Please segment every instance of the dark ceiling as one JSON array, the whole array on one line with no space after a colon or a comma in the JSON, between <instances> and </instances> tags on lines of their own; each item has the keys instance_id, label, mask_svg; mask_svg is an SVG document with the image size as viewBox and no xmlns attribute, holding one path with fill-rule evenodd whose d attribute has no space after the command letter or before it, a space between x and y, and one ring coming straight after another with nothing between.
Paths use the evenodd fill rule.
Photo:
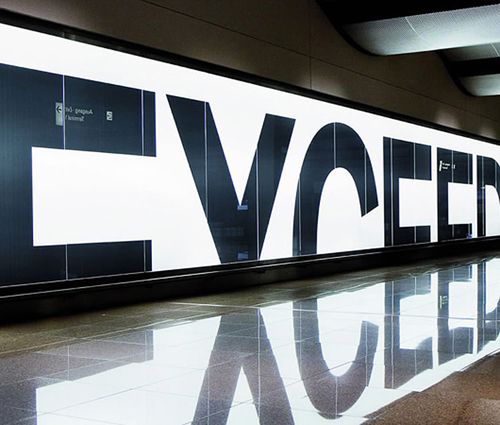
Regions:
<instances>
[{"instance_id":1,"label":"dark ceiling","mask_svg":"<svg viewBox=\"0 0 500 425\"><path fill-rule=\"evenodd\" d=\"M362 5L353 1L349 7L343 2L332 0L317 0L335 27L347 38L360 49L371 54L387 56L428 51L438 51L443 59L453 79L468 93L477 96L500 95L500 3L479 1L429 1L390 3L382 4L378 1Z\"/></svg>"}]
</instances>

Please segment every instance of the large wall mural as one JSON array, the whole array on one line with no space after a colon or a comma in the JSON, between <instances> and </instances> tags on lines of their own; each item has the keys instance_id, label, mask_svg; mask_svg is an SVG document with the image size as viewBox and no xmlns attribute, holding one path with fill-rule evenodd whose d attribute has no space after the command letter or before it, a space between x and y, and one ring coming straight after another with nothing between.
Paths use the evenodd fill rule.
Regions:
<instances>
[{"instance_id":1,"label":"large wall mural","mask_svg":"<svg viewBox=\"0 0 500 425\"><path fill-rule=\"evenodd\" d=\"M0 45L0 215L3 225L0 234L0 284L15 284L137 272L171 270L243 261L266 260L419 243L500 235L500 211L498 174L500 146L363 111L166 63L7 25L0 25L0 38L12 41Z\"/></svg>"}]
</instances>

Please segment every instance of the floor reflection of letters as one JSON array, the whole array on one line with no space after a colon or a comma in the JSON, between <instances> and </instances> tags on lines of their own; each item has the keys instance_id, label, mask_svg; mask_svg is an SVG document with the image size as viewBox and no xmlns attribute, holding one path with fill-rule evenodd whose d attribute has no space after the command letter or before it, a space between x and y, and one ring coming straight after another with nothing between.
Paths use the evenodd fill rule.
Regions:
<instances>
[{"instance_id":1,"label":"floor reflection of letters","mask_svg":"<svg viewBox=\"0 0 500 425\"><path fill-rule=\"evenodd\" d=\"M385 388L397 388L404 384L418 374L432 367L432 351L428 349L431 345L431 336L421 335L417 330L415 334L420 341L416 348L407 348L410 344L402 344L401 340L405 329L413 332L418 323L418 318L416 326L400 315L405 314L405 308L408 303L401 303L407 298L417 297L422 298L431 292L431 275L423 275L425 276L411 277L385 283L386 294L385 299L385 347L384 351L385 383Z\"/></svg>"},{"instance_id":2,"label":"floor reflection of letters","mask_svg":"<svg viewBox=\"0 0 500 425\"><path fill-rule=\"evenodd\" d=\"M219 330L210 357L209 366L206 371L194 417L193 423L202 423L203 418L209 417L213 413L217 413L216 422L222 424L226 423L235 393L241 369L245 372L261 424L271 424L276 423L276 417L279 413L279 424L294 424L288 398L266 331L265 325L259 309L253 313L237 313L225 315L221 319ZM272 393L273 399L273 405L262 402L266 395Z\"/></svg>"},{"instance_id":3,"label":"floor reflection of letters","mask_svg":"<svg viewBox=\"0 0 500 425\"><path fill-rule=\"evenodd\" d=\"M498 294L493 294L491 290L500 274L500 268L496 272L493 260L490 264L491 272L486 280L487 262L462 266L420 276L403 279L386 283L386 320L385 335L386 339L385 360L386 388L398 388L414 377L427 370L437 367L467 354L475 354L481 351L488 342L496 340L498 336L497 322L487 318L497 317ZM401 344L401 338L406 335L406 329L401 323L411 317L417 327L420 322L423 329L430 319L433 323L434 330L427 334L416 331L417 338L413 341L414 348L408 348L409 343ZM402 311L401 306L406 298L426 297L430 300L425 303L416 303L416 308ZM486 313L486 293L490 294L489 299L495 296L494 309Z\"/></svg>"},{"instance_id":4,"label":"floor reflection of letters","mask_svg":"<svg viewBox=\"0 0 500 425\"><path fill-rule=\"evenodd\" d=\"M327 419L338 418L361 400L368 386L376 385L372 379L375 369L382 370L384 378L381 385L385 391L411 388L417 376L424 383L424 372L430 373L428 383L432 382L433 371L448 363L450 375L456 359L466 359L464 355L471 355L470 362L480 358L482 349L490 342L498 339L498 299L500 294L496 282L500 274L500 260L492 260L409 277L379 284L382 296L373 302L383 302L383 315L380 327L366 315L362 303L350 306L350 312L361 311L356 316L358 325L349 327L349 332L357 332L357 346L352 346L353 357L340 374L333 370L325 350L328 343L335 344L335 331L332 339L324 339L323 345L319 318L328 319L328 311L321 311L321 301L336 298L338 294L295 302L292 309L296 359L301 381L307 398L318 414ZM248 383L260 424L275 423L278 416L280 424L294 423L294 407L289 400L288 389L280 373L278 359L273 352L264 320L264 310L253 313L234 313L222 317L202 386L193 423L199 423L213 412L225 412L212 416L216 424L226 424L242 369ZM362 293L361 289L351 294L354 298ZM336 349L329 346L330 357ZM331 320L343 320L334 315ZM375 358L376 353L381 353L381 357ZM352 337L349 344L354 344Z\"/></svg>"},{"instance_id":5,"label":"floor reflection of letters","mask_svg":"<svg viewBox=\"0 0 500 425\"><path fill-rule=\"evenodd\" d=\"M329 368L323 354L320 338L316 299L294 302L294 322L296 353L301 375L307 394L313 405L322 416L333 419L353 406L365 389L369 382L373 367L373 361L378 339L378 326L366 321L362 322L358 345L355 359L360 361L359 365L353 362L346 373L338 376L329 373ZM365 362L366 367L359 367ZM317 378L320 374L322 379Z\"/></svg>"},{"instance_id":6,"label":"floor reflection of letters","mask_svg":"<svg viewBox=\"0 0 500 425\"><path fill-rule=\"evenodd\" d=\"M500 258L487 261L435 269L393 280L383 278L377 283L360 285L299 301L267 304L259 308L247 307L234 312L171 325L136 330L122 335L78 340L62 347L52 347L39 353L31 353L0 359L0 376L3 381L0 393L0 415L3 406L36 411L39 415L54 411L69 417L88 417L109 423L137 424L148 417L151 424L163 423L167 415L171 423L202 425L222 425L237 423L285 424L319 422L363 418L411 392L423 390L499 348Z\"/></svg>"},{"instance_id":7,"label":"floor reflection of letters","mask_svg":"<svg viewBox=\"0 0 500 425\"><path fill-rule=\"evenodd\" d=\"M494 260L480 262L478 266L478 313L477 318L478 338L478 349L481 350L488 342L496 340L500 333L499 321L500 319L500 259L492 259Z\"/></svg>"},{"instance_id":8,"label":"floor reflection of letters","mask_svg":"<svg viewBox=\"0 0 500 425\"><path fill-rule=\"evenodd\" d=\"M462 297L461 304L468 301L473 306L475 302L474 299L474 292L478 292L476 286L478 282L473 277L475 271L471 265L460 267L438 272L438 316L437 320L438 334L438 363L442 364L464 354L473 353L474 349L474 338L476 323L472 320L459 321L459 319L473 319L475 314L479 311L481 306L477 305L477 311L472 310L467 312L458 311L450 311L450 305L452 306ZM462 299L469 296L468 300ZM451 293L455 288L455 294ZM467 317L459 317L468 315Z\"/></svg>"}]
</instances>

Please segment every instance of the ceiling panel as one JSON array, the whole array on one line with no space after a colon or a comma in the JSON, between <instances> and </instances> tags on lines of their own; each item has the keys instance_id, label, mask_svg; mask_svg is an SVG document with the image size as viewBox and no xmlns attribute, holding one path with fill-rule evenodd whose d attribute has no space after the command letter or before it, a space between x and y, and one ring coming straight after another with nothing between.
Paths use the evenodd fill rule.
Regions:
<instances>
[{"instance_id":1,"label":"ceiling panel","mask_svg":"<svg viewBox=\"0 0 500 425\"><path fill-rule=\"evenodd\" d=\"M350 24L343 26L343 29L355 43L359 44L362 48L378 55L392 55L454 48L500 42L500 4L479 7L441 12Z\"/></svg>"},{"instance_id":2,"label":"ceiling panel","mask_svg":"<svg viewBox=\"0 0 500 425\"><path fill-rule=\"evenodd\" d=\"M363 50L373 54L386 56L428 51L439 51L452 77L460 87L469 93L477 96L500 95L500 6L499 2L443 1L400 2L396 4L373 2L361 6L355 2L345 6L334 0L317 0L334 25L354 44Z\"/></svg>"}]
</instances>

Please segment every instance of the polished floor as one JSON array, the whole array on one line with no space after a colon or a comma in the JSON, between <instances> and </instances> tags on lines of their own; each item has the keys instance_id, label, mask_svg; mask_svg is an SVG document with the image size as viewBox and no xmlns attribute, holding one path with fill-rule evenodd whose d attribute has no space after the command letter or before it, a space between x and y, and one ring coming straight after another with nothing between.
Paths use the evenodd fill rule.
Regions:
<instances>
[{"instance_id":1,"label":"polished floor","mask_svg":"<svg viewBox=\"0 0 500 425\"><path fill-rule=\"evenodd\" d=\"M500 255L486 254L481 256L448 259L405 266L339 274L319 279L287 282L230 293L132 306L75 316L0 327L0 424L39 425L124 425L189 424L217 425L232 424L359 424L373 419L391 403L421 392L500 349Z\"/></svg>"}]
</instances>

